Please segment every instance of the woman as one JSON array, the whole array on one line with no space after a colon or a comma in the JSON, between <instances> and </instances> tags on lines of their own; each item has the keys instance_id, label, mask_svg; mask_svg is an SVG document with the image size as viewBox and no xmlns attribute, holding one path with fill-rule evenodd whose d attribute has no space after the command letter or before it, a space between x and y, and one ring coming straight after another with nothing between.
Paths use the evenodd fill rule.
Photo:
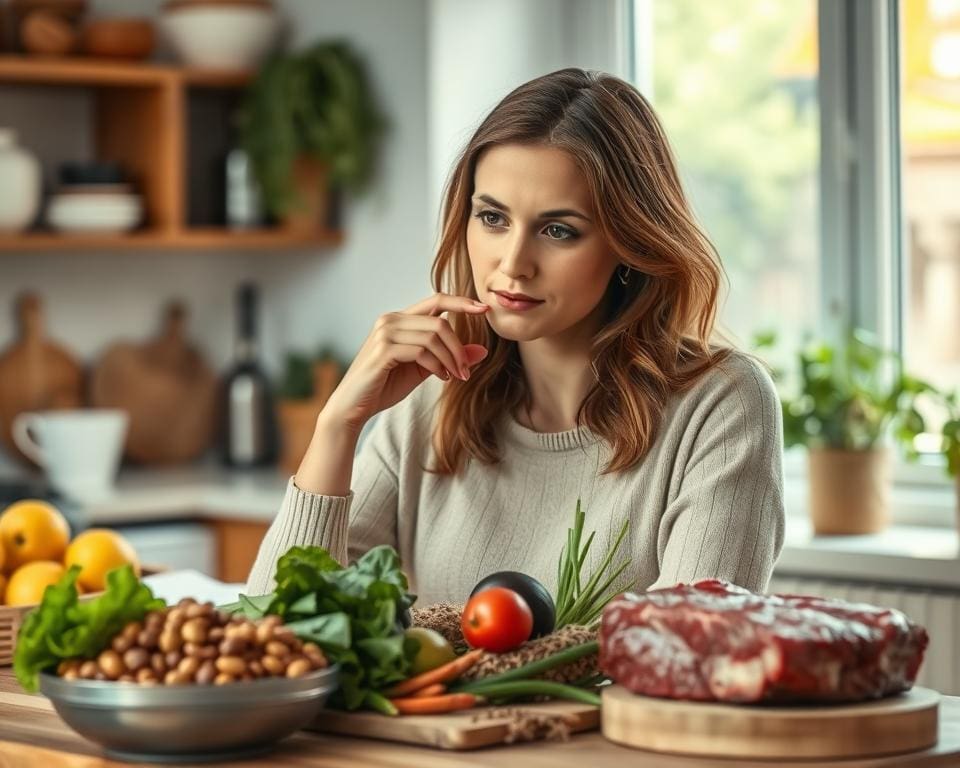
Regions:
<instances>
[{"instance_id":1,"label":"woman","mask_svg":"<svg viewBox=\"0 0 960 768\"><path fill-rule=\"evenodd\" d=\"M378 543L397 547L420 604L465 601L476 581L497 570L521 570L555 590L558 560L579 498L586 513L585 531L597 531L586 570L595 569L626 517L631 522L624 552L636 590L721 577L758 592L765 589L783 540L781 408L765 370L743 354L711 344L722 274L714 249L693 219L664 133L648 102L630 85L612 76L567 69L530 81L509 94L482 123L458 160L446 192L442 236L432 273L436 294L405 310L382 315L318 418L313 439L260 550L247 587L250 594L270 591L275 560L292 545L320 544L344 564ZM383 410L355 458L362 426Z\"/></svg>"}]
</instances>

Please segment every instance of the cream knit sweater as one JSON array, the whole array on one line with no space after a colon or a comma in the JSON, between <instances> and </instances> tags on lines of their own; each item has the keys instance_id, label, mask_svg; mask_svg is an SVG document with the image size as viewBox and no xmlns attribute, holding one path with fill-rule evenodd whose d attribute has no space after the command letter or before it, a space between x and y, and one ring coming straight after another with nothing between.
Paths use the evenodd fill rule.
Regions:
<instances>
[{"instance_id":1,"label":"cream knit sweater","mask_svg":"<svg viewBox=\"0 0 960 768\"><path fill-rule=\"evenodd\" d=\"M479 579L498 570L519 570L540 579L553 593L556 586L557 563L579 498L586 513L585 535L596 530L587 568L596 568L626 517L631 526L620 556L630 557L629 575L637 591L712 577L725 579L755 591L765 591L783 539L782 419L777 395L768 374L751 358L736 352L687 391L668 403L659 433L647 457L627 472L600 475L609 455L608 445L587 430L552 433L532 432L505 414L498 426L502 462L492 467L470 460L461 474L454 477L426 473L422 467L432 466L431 434L442 382L431 377L400 403L380 415L359 450L348 497L329 497L303 492L290 480L280 510L262 543L246 589L253 595L271 590L276 559L291 546L308 544L325 547L342 563L356 558L373 545L389 544L398 550L420 606L442 601L463 602Z\"/></svg>"}]
</instances>

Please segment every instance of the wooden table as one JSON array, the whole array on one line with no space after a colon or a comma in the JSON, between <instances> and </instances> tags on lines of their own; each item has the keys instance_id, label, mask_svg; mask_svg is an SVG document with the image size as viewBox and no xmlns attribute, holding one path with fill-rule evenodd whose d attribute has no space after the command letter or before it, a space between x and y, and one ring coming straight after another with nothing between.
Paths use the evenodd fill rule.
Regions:
<instances>
[{"instance_id":1,"label":"wooden table","mask_svg":"<svg viewBox=\"0 0 960 768\"><path fill-rule=\"evenodd\" d=\"M877 759L835 762L790 761L754 762L669 756L623 748L605 740L599 733L581 734L564 743L543 742L493 748L471 752L448 752L375 741L325 736L302 732L282 742L276 750L258 759L230 764L234 766L277 766L331 768L461 768L465 766L495 766L499 768L628 768L736 768L743 765L752 768L780 768L791 765L819 768L943 768L960 766L960 697L943 697L940 713L940 741L936 747L922 753ZM6 703L0 704L0 766L23 768L120 768L131 765L105 759L97 746L75 734L57 717L44 697L22 694L7 667L0 671L0 692L5 694Z\"/></svg>"}]
</instances>

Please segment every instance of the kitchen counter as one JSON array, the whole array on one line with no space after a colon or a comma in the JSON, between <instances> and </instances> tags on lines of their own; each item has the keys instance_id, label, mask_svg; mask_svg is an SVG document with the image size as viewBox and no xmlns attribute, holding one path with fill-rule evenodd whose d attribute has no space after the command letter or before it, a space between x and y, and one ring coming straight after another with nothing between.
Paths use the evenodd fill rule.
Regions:
<instances>
[{"instance_id":1,"label":"kitchen counter","mask_svg":"<svg viewBox=\"0 0 960 768\"><path fill-rule=\"evenodd\" d=\"M804 576L960 590L960 543L955 529L918 526L894 526L877 535L817 537L813 535L808 518L802 514L790 514L787 518L784 546L775 575ZM228 471L212 464L177 469L125 471L121 473L115 494L108 500L81 511L88 524L104 525L189 519L228 520L264 523L272 521L282 499L287 479L272 468L250 472Z\"/></svg>"},{"instance_id":2,"label":"kitchen counter","mask_svg":"<svg viewBox=\"0 0 960 768\"><path fill-rule=\"evenodd\" d=\"M470 752L452 752L367 740L327 736L301 732L282 742L275 751L256 759L229 763L233 766L293 766L325 768L340 768L356 766L390 768L459 768L463 766L496 766L500 768L580 768L587 764L605 768L724 768L743 765L753 768L780 768L791 765L813 768L944 768L960 764L960 697L945 697L941 702L939 744L932 749L916 754L851 761L771 761L753 762L670 756L620 747L606 740L597 732L574 736L567 743L543 742L491 748ZM98 747L69 730L54 712L46 698L20 693L8 667L0 670L0 764L28 768L49 768L53 766L76 768L117 768L132 765L104 759Z\"/></svg>"}]
</instances>

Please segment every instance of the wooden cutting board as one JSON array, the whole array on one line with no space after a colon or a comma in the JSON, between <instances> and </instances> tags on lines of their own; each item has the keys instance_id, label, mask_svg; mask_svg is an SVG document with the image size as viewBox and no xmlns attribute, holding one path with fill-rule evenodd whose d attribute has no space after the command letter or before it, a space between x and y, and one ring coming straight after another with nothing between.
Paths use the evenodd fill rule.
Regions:
<instances>
[{"instance_id":1,"label":"wooden cutting board","mask_svg":"<svg viewBox=\"0 0 960 768\"><path fill-rule=\"evenodd\" d=\"M872 702L859 704L790 707L758 705L739 705L668 700L637 695L620 686L611 686L602 693L602 733L610 740L624 745L658 752L727 758L837 759L856 758L911 752L931 747L937 743L940 693L924 688L914 688L906 693Z\"/></svg>"},{"instance_id":2,"label":"wooden cutting board","mask_svg":"<svg viewBox=\"0 0 960 768\"><path fill-rule=\"evenodd\" d=\"M482 708L440 715L410 715L390 717L368 712L347 713L325 709L308 730L332 734L400 742L449 750L467 750L510 743L511 723L515 718L508 715L490 716L502 712L504 708ZM593 706L566 702L515 705L509 709L531 714L564 717L571 733L595 730L600 722L600 710Z\"/></svg>"},{"instance_id":3,"label":"wooden cutting board","mask_svg":"<svg viewBox=\"0 0 960 768\"><path fill-rule=\"evenodd\" d=\"M11 429L12 422L18 414L27 411L78 408L83 405L84 379L82 366L64 348L46 338L42 302L36 294L26 293L18 297L15 310L17 335L12 345L0 354L0 438L10 453L28 463L33 463L14 445Z\"/></svg>"},{"instance_id":4,"label":"wooden cutting board","mask_svg":"<svg viewBox=\"0 0 960 768\"><path fill-rule=\"evenodd\" d=\"M218 378L201 355L186 339L186 311L182 304L174 302L167 307L160 334L144 344L118 343L109 348L94 368L91 379L91 401L97 407L121 408L129 414L129 426L125 450L126 457L141 464L174 464L188 461L198 456L211 445L215 433Z\"/></svg>"}]
</instances>

